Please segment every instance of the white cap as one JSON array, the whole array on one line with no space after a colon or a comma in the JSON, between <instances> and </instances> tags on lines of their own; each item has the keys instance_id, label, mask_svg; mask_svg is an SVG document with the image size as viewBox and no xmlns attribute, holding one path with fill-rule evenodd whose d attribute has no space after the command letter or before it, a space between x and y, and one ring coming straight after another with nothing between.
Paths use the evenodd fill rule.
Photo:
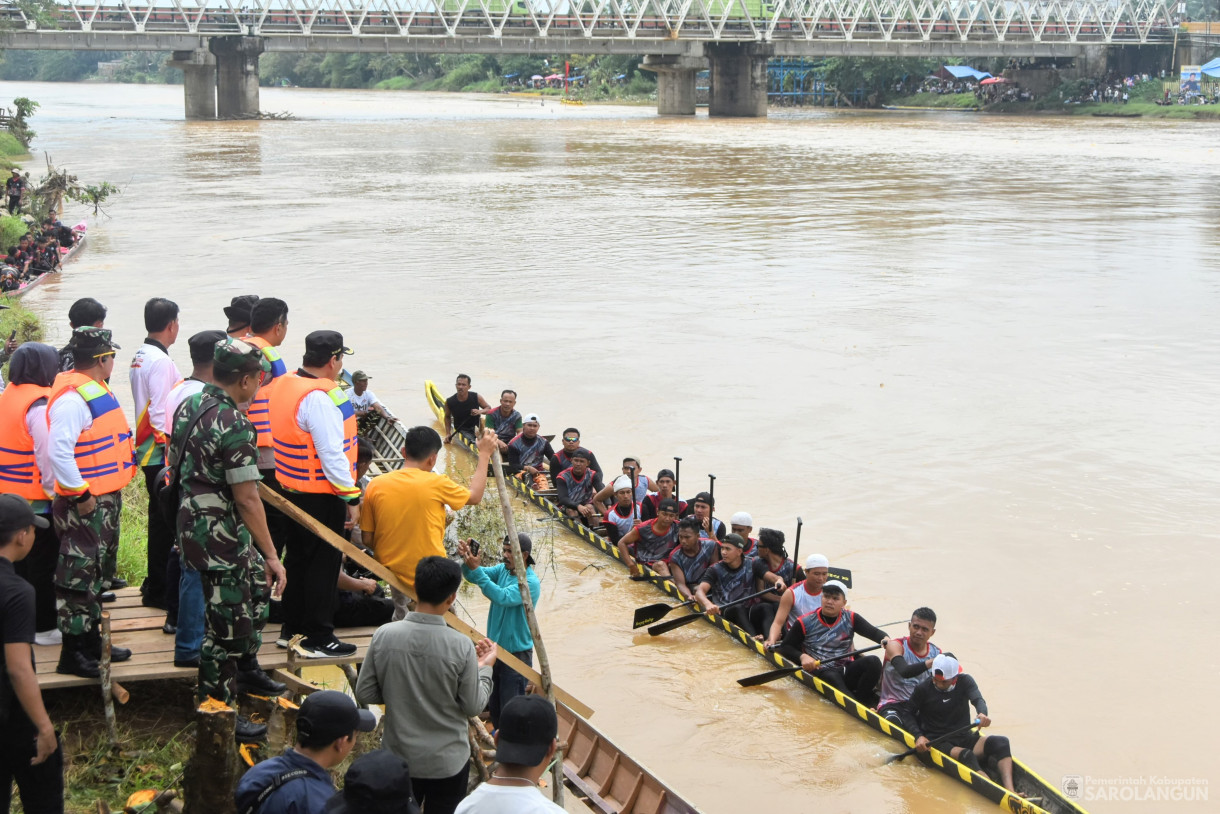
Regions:
<instances>
[{"instance_id":1,"label":"white cap","mask_svg":"<svg viewBox=\"0 0 1220 814\"><path fill-rule=\"evenodd\" d=\"M931 670L934 675L938 674L945 679L952 679L957 677L961 672L961 668L959 662L952 656L941 653L934 658Z\"/></svg>"},{"instance_id":2,"label":"white cap","mask_svg":"<svg viewBox=\"0 0 1220 814\"><path fill-rule=\"evenodd\" d=\"M815 568L829 568L829 562L827 557L821 554L811 554L806 560L804 564L804 570L808 571Z\"/></svg>"},{"instance_id":3,"label":"white cap","mask_svg":"<svg viewBox=\"0 0 1220 814\"><path fill-rule=\"evenodd\" d=\"M615 479L613 483L613 491L616 492L622 489L632 489L632 486L630 477L626 475L621 475Z\"/></svg>"},{"instance_id":4,"label":"white cap","mask_svg":"<svg viewBox=\"0 0 1220 814\"><path fill-rule=\"evenodd\" d=\"M844 583L838 580L828 580L822 587L823 593L828 589L832 589L836 588L846 597L848 592Z\"/></svg>"},{"instance_id":5,"label":"white cap","mask_svg":"<svg viewBox=\"0 0 1220 814\"><path fill-rule=\"evenodd\" d=\"M736 525L753 527L753 520L750 514L744 511L740 511L733 514L730 520L730 525Z\"/></svg>"},{"instance_id":6,"label":"white cap","mask_svg":"<svg viewBox=\"0 0 1220 814\"><path fill-rule=\"evenodd\" d=\"M523 423L540 423L539 416L535 413L531 413L525 415L523 419Z\"/></svg>"}]
</instances>

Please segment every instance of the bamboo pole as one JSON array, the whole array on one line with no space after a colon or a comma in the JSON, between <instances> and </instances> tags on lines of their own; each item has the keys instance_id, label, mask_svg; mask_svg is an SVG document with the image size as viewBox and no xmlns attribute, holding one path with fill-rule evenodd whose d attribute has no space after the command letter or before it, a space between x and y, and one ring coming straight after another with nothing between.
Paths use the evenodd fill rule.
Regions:
<instances>
[{"instance_id":1,"label":"bamboo pole","mask_svg":"<svg viewBox=\"0 0 1220 814\"><path fill-rule=\"evenodd\" d=\"M111 667L111 644L110 615L108 611L102 611L100 622L100 635L101 645L99 663L100 676L105 718L110 740L111 746L117 748L119 744L119 740L112 692Z\"/></svg>"},{"instance_id":2,"label":"bamboo pole","mask_svg":"<svg viewBox=\"0 0 1220 814\"><path fill-rule=\"evenodd\" d=\"M324 542L337 549L393 587L411 598L416 599L415 592L382 564L362 550L340 536L276 492L260 482L259 487L260 498L306 528ZM541 686L542 679L539 673L513 656L509 653L501 653L497 658L518 673ZM556 685L554 689L556 695L564 705L586 719L592 716L594 710ZM484 639L484 635L451 613L447 613L444 618L448 625L475 641Z\"/></svg>"},{"instance_id":3,"label":"bamboo pole","mask_svg":"<svg viewBox=\"0 0 1220 814\"><path fill-rule=\"evenodd\" d=\"M555 693L549 661L529 590L525 562L514 520L510 495L504 477L502 458L498 446L493 449L491 462L506 528L522 605L538 659L542 690L550 703L555 704ZM552 768L552 793L555 804L563 806L563 752L558 748ZM485 428L480 427L480 432L488 432Z\"/></svg>"}]
</instances>

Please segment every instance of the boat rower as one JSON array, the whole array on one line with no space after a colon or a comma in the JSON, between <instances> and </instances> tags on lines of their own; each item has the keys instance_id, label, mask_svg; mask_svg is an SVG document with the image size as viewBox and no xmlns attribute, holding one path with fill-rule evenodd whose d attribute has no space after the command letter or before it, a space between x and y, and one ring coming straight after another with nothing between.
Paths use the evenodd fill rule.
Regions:
<instances>
[{"instance_id":1,"label":"boat rower","mask_svg":"<svg viewBox=\"0 0 1220 814\"><path fill-rule=\"evenodd\" d=\"M638 525L619 540L618 547L620 557L633 576L640 576L642 572L637 563L641 563L653 569L663 576L668 576L670 572L665 560L677 544L677 525L678 515L677 502L671 499L662 502L656 519Z\"/></svg>"},{"instance_id":2,"label":"boat rower","mask_svg":"<svg viewBox=\"0 0 1220 814\"><path fill-rule=\"evenodd\" d=\"M721 542L725 541L726 528L724 523L717 518L712 518L712 511L714 507L714 497L708 492L700 492L695 497L688 511L688 515L696 518L700 525L700 537ZM753 546L743 537L743 544L749 549Z\"/></svg>"},{"instance_id":3,"label":"boat rower","mask_svg":"<svg viewBox=\"0 0 1220 814\"><path fill-rule=\"evenodd\" d=\"M759 539L751 536L754 521L749 513L740 510L730 517L729 527L731 532L738 534L748 542L745 551L745 556L752 558L758 556L757 544Z\"/></svg>"},{"instance_id":4,"label":"boat rower","mask_svg":"<svg viewBox=\"0 0 1220 814\"><path fill-rule=\"evenodd\" d=\"M657 490L655 494L648 494L641 501L641 520L653 520L657 515L657 510L660 502L666 499L675 499L674 490L676 482L675 475L670 469L661 469L655 481ZM685 514L687 507L686 501L678 501L680 516Z\"/></svg>"},{"instance_id":5,"label":"boat rower","mask_svg":"<svg viewBox=\"0 0 1220 814\"><path fill-rule=\"evenodd\" d=\"M841 658L855 650L854 637L856 633L884 645L889 643L888 636L856 613L846 609L847 589L841 581L830 580L822 588L822 608L800 617L784 636L778 652L800 666L804 671L848 694L864 706L871 707L876 703L876 686L882 672L882 662L875 656L856 657L850 660Z\"/></svg>"},{"instance_id":6,"label":"boat rower","mask_svg":"<svg viewBox=\"0 0 1220 814\"><path fill-rule=\"evenodd\" d=\"M632 487L630 478L625 475L616 478L612 485L615 502L605 513L603 523L608 529L611 541L615 543L633 530L638 520L639 512L639 505L632 500Z\"/></svg>"},{"instance_id":7,"label":"boat rower","mask_svg":"<svg viewBox=\"0 0 1220 814\"><path fill-rule=\"evenodd\" d=\"M478 393L471 390L472 381L469 375L460 374L456 377L455 386L456 392L445 401L444 414L445 435L443 443L450 443L454 435L460 432L473 442L477 428L481 422L480 416L491 408Z\"/></svg>"},{"instance_id":8,"label":"boat rower","mask_svg":"<svg viewBox=\"0 0 1220 814\"><path fill-rule=\"evenodd\" d=\"M710 540L700 538L698 523L694 518L687 517L679 521L677 534L679 545L669 555L666 561L668 572L678 591L685 600L694 599L693 589L699 585L706 571L711 565L719 560L719 546Z\"/></svg>"},{"instance_id":9,"label":"boat rower","mask_svg":"<svg viewBox=\"0 0 1220 814\"><path fill-rule=\"evenodd\" d=\"M775 617L766 636L766 644L770 647L778 646L784 633L801 617L820 609L822 588L828 579L829 560L822 554L812 554L806 560L804 566L804 580L793 585L785 590L779 601Z\"/></svg>"},{"instance_id":10,"label":"boat rower","mask_svg":"<svg viewBox=\"0 0 1220 814\"><path fill-rule=\"evenodd\" d=\"M622 475L626 477L629 484L633 475L636 481L634 490L636 502L640 502L651 492L656 492L657 484L648 476L644 473L638 458L631 456L623 458L622 467ZM595 498L595 503L601 503L610 499L618 487L612 484L619 482L617 477L613 482L598 492Z\"/></svg>"},{"instance_id":11,"label":"boat rower","mask_svg":"<svg viewBox=\"0 0 1220 814\"><path fill-rule=\"evenodd\" d=\"M974 679L961 671L960 663L951 654L941 653L933 659L930 681L923 682L914 689L908 702L912 726L911 733L916 736L915 748L921 752L927 752L931 741L969 725L971 721L970 706L974 706L980 729L991 724L986 703ZM974 731L968 731L940 743L939 748L972 770L981 771L980 759L995 761L1004 787L1015 794L1010 743L1006 736L986 736Z\"/></svg>"},{"instance_id":12,"label":"boat rower","mask_svg":"<svg viewBox=\"0 0 1220 814\"><path fill-rule=\"evenodd\" d=\"M746 542L740 535L730 533L720 545L721 560L708 568L698 586L695 597L705 612L720 615L745 630L751 635L756 635L749 618L748 608L740 604L727 608L722 613L722 607L745 597L754 592L754 579L753 570L744 553Z\"/></svg>"},{"instance_id":13,"label":"boat rower","mask_svg":"<svg viewBox=\"0 0 1220 814\"><path fill-rule=\"evenodd\" d=\"M555 477L556 487L556 502L571 519L578 520L588 526L598 514L597 507L594 502L594 494L601 487L599 474L589 466L590 454L581 447L569 454L573 464Z\"/></svg>"},{"instance_id":14,"label":"boat rower","mask_svg":"<svg viewBox=\"0 0 1220 814\"><path fill-rule=\"evenodd\" d=\"M536 413L529 413L523 419L522 432L508 443L508 463L510 472L532 484L533 478L544 473L544 465L553 455L553 451L548 440L539 434L540 420Z\"/></svg>"},{"instance_id":15,"label":"boat rower","mask_svg":"<svg viewBox=\"0 0 1220 814\"><path fill-rule=\"evenodd\" d=\"M936 615L930 608L921 607L914 610L908 625L909 636L891 639L885 649L885 667L882 675L880 699L877 710L887 720L909 730L911 725L906 703L916 687L925 680L924 673L932 667L935 657L941 653L941 649L929 641L935 631Z\"/></svg>"},{"instance_id":16,"label":"boat rower","mask_svg":"<svg viewBox=\"0 0 1220 814\"><path fill-rule=\"evenodd\" d=\"M790 559L784 546L785 538L782 531L768 528L762 528L755 548L756 556L749 557L755 578L755 591L761 591L769 586L781 593L768 593L752 601L749 606L751 624L758 632L769 631L778 613L782 594L789 585L797 581L797 565Z\"/></svg>"}]
</instances>

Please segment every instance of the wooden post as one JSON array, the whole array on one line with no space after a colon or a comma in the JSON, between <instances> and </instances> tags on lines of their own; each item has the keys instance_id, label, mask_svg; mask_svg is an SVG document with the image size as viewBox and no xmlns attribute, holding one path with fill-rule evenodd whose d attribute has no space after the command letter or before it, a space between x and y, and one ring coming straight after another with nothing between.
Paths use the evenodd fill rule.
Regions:
<instances>
[{"instance_id":1,"label":"wooden post","mask_svg":"<svg viewBox=\"0 0 1220 814\"><path fill-rule=\"evenodd\" d=\"M111 644L110 615L108 611L103 611L100 620L100 636L101 644L99 664L101 687L103 696L104 712L111 745L114 749L119 746L119 740L112 693L111 666Z\"/></svg>"},{"instance_id":2,"label":"wooden post","mask_svg":"<svg viewBox=\"0 0 1220 814\"><path fill-rule=\"evenodd\" d=\"M236 711L227 705L213 699L206 699L196 710L196 730L195 751L186 768L183 788L184 814L235 814L234 792L237 778L236 767L237 762L235 741Z\"/></svg>"},{"instance_id":3,"label":"wooden post","mask_svg":"<svg viewBox=\"0 0 1220 814\"><path fill-rule=\"evenodd\" d=\"M498 446L492 452L492 468L495 478L514 566L514 571L517 581L524 611L538 659L542 690L550 703L555 704L555 693L550 666L528 585L526 565L515 526L510 495L504 478L502 458ZM562 808L563 802L563 755L561 750L557 750L552 771L552 787L553 801ZM634 483L632 493L634 497Z\"/></svg>"},{"instance_id":4,"label":"wooden post","mask_svg":"<svg viewBox=\"0 0 1220 814\"><path fill-rule=\"evenodd\" d=\"M264 501L306 528L321 540L344 553L348 558L366 568L388 584L413 599L417 598L415 592L387 568L360 548L341 537L264 484L259 484L259 494ZM499 660L521 675L541 686L542 679L539 673L507 652L499 654ZM593 715L594 710L559 687L555 687L555 694L565 706L586 719ZM482 640L483 635L450 612L443 617L448 625L475 641Z\"/></svg>"}]
</instances>

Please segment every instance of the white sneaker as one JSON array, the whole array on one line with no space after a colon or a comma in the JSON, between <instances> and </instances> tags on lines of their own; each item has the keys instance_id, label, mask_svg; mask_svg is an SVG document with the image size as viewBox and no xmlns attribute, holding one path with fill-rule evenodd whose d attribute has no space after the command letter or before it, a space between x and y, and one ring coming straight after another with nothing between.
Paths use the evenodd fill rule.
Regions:
<instances>
[{"instance_id":1,"label":"white sneaker","mask_svg":"<svg viewBox=\"0 0 1220 814\"><path fill-rule=\"evenodd\" d=\"M62 644L62 633L57 629L53 629L48 631L36 632L35 637L35 644L45 646L53 646Z\"/></svg>"}]
</instances>

